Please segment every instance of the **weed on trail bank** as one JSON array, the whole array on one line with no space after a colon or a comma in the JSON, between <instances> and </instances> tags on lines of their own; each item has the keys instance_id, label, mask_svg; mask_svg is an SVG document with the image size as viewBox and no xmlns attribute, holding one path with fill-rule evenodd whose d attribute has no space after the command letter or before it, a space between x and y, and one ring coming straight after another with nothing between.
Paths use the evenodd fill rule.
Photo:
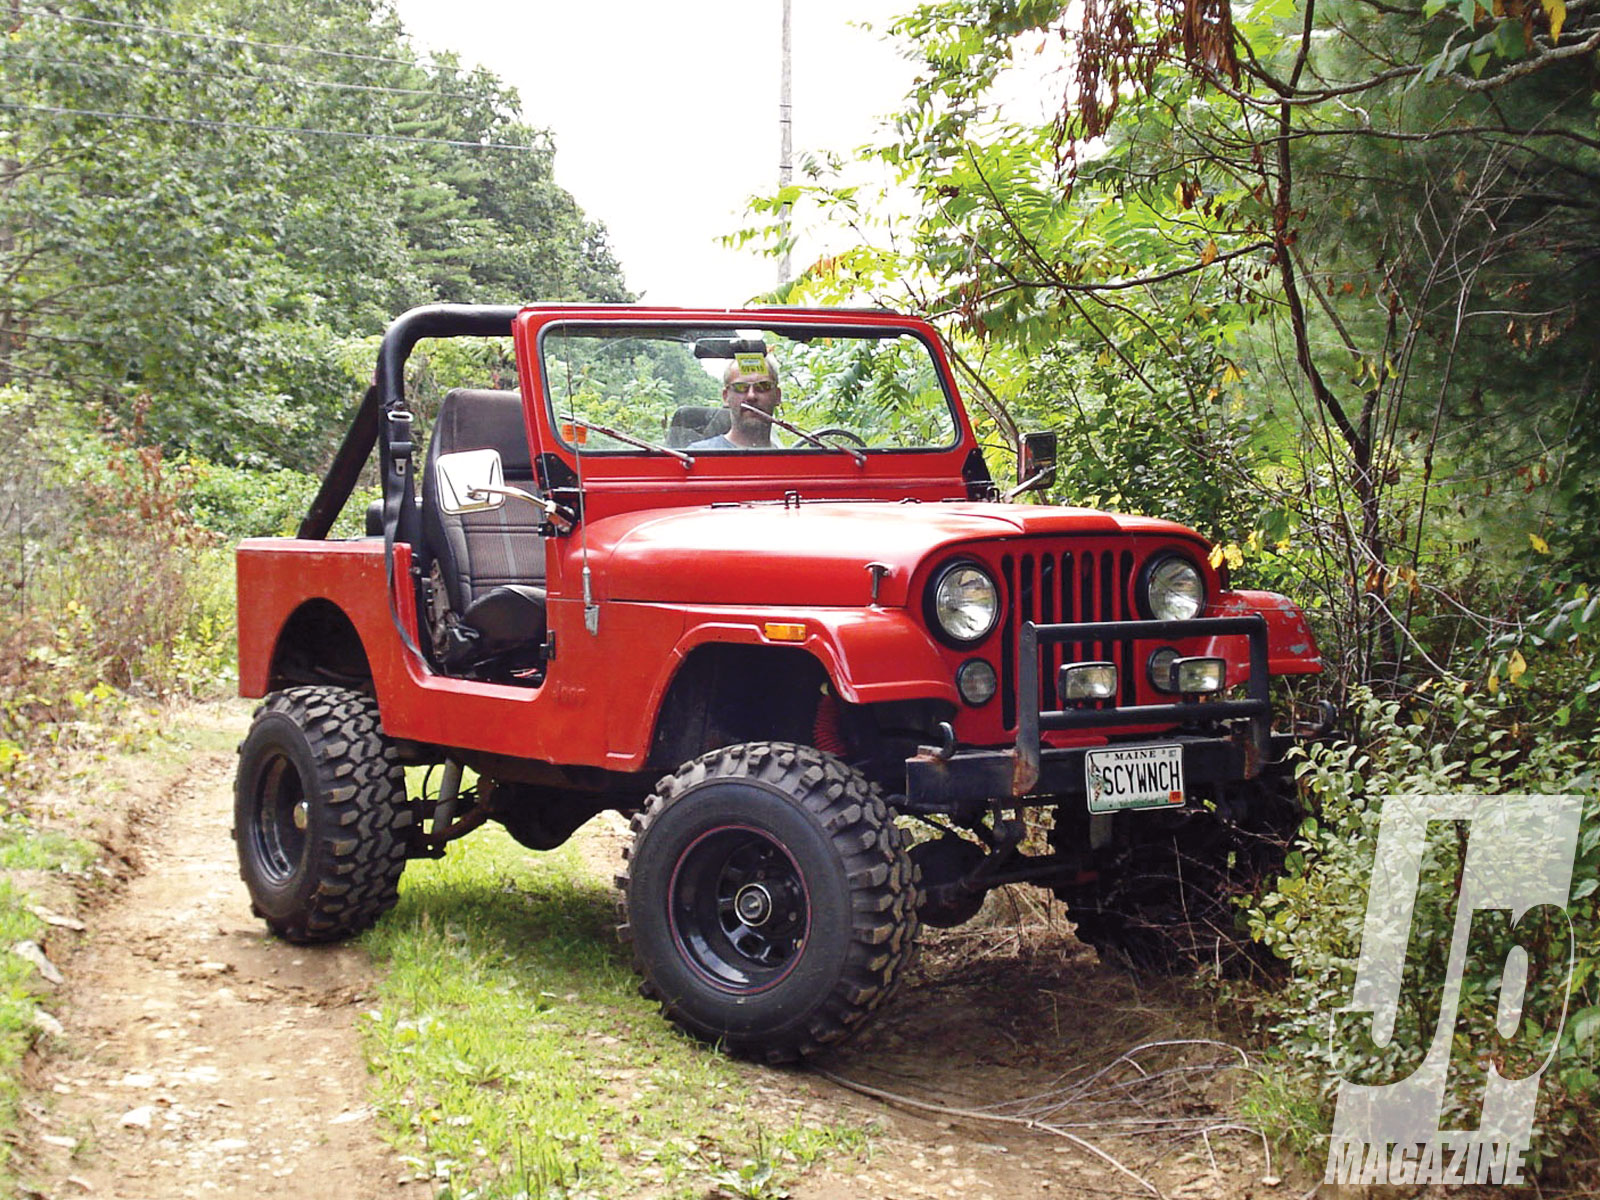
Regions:
<instances>
[{"instance_id":1,"label":"weed on trail bank","mask_svg":"<svg viewBox=\"0 0 1600 1200\"><path fill-rule=\"evenodd\" d=\"M120 856L138 840L130 831L129 813L145 799L159 796L184 777L196 751L232 751L244 709L236 705L205 714L177 708L155 708L122 700L102 704L92 698L76 719L30 744L28 753L5 753L8 744L0 734L0 1196L32 1194L16 1177L28 1169L29 1147L40 1127L24 1115L24 1068L31 1050L54 1052L65 1046L58 1018L67 1002L59 983L73 974L69 953L79 942L84 918L111 895Z\"/></svg>"},{"instance_id":2,"label":"weed on trail bank","mask_svg":"<svg viewBox=\"0 0 1600 1200\"><path fill-rule=\"evenodd\" d=\"M40 1009L48 972L54 971L41 946L46 925L37 895L19 881L52 873L68 875L84 871L94 858L94 849L83 841L53 832L37 832L15 819L0 821L0 1186L9 1190L13 1183L13 1139L17 1136L23 1060L43 1027L53 1020Z\"/></svg>"},{"instance_id":3,"label":"weed on trail bank","mask_svg":"<svg viewBox=\"0 0 1600 1200\"><path fill-rule=\"evenodd\" d=\"M445 859L408 866L399 907L364 939L382 973L380 1005L362 1022L376 1105L414 1178L444 1185L437 1195L456 1200L524 1197L782 1196L782 1182L821 1157L862 1149L871 1131L813 1118L802 1101L761 1086L767 1071L733 1061L672 1031L637 992L635 978L614 933L615 901L610 889L588 878L574 846L535 855L495 830L452 845Z\"/></svg>"}]
</instances>

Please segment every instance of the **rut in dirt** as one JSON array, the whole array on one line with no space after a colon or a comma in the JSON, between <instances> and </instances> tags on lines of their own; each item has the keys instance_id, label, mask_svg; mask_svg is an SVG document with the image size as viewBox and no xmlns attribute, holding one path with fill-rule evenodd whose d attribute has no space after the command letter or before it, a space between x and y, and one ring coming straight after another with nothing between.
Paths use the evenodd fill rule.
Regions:
<instances>
[{"instance_id":1,"label":"rut in dirt","mask_svg":"<svg viewBox=\"0 0 1600 1200\"><path fill-rule=\"evenodd\" d=\"M372 971L363 951L348 946L303 950L271 939L251 913L230 841L234 756L219 752L197 752L168 787L135 784L135 814L129 823L140 871L103 909L85 914L89 931L60 962L66 981L50 1003L63 1025L63 1035L44 1040L30 1073L35 1090L25 1109L26 1174L42 1196L116 1196L122 1200L305 1194L381 1197L405 1195L393 1153L379 1139L365 1097L365 1072L355 1020L372 995ZM228 733L243 733L243 708L228 711Z\"/></svg>"}]
</instances>

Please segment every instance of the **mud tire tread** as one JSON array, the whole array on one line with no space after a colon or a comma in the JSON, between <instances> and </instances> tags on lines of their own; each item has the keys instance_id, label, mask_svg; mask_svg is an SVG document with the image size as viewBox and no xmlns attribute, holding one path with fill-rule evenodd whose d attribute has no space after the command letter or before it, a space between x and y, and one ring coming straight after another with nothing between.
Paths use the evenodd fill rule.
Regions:
<instances>
[{"instance_id":1,"label":"mud tire tread","mask_svg":"<svg viewBox=\"0 0 1600 1200\"><path fill-rule=\"evenodd\" d=\"M1248 827L1209 811L1195 811L1180 828L1165 830L1108 853L1093 882L1055 887L1055 895L1066 904L1079 941L1096 949L1102 960L1155 975L1187 975L1199 970L1213 970L1228 978L1273 973L1279 964L1238 926L1237 898L1258 893L1278 875L1302 813L1292 780L1262 782L1254 818Z\"/></svg>"},{"instance_id":2,"label":"mud tire tread","mask_svg":"<svg viewBox=\"0 0 1600 1200\"><path fill-rule=\"evenodd\" d=\"M243 878L251 891L253 908L275 934L292 943L309 944L342 940L367 930L398 903L398 883L405 868L414 811L407 798L403 764L382 729L376 701L363 693L327 686L304 686L274 692L257 708L251 729L240 749L240 767L235 790L235 833ZM246 834L256 803L251 767L259 765L259 750L275 748L285 737L284 720L292 725L314 765L314 778L300 780L308 801L322 812L311 817L305 852L286 886L263 879Z\"/></svg>"},{"instance_id":3,"label":"mud tire tread","mask_svg":"<svg viewBox=\"0 0 1600 1200\"><path fill-rule=\"evenodd\" d=\"M875 785L836 757L808 746L781 742L756 742L735 745L704 754L660 781L648 801L631 819L632 844L624 850L624 870L615 878L621 891L619 937L633 945L632 963L642 977L641 994L661 1002L662 1014L690 1034L704 1040L708 1034L674 1004L650 979L648 955L633 936L638 924L630 918L630 866L641 845L647 843L662 816L690 796L699 785L718 780L754 779L784 792L795 805L808 813L835 849L849 883L851 926L845 962L824 1001L815 1008L802 1029L781 1035L725 1036L715 1039L729 1053L773 1064L791 1063L843 1041L894 994L916 954L918 887L906 840Z\"/></svg>"}]
</instances>

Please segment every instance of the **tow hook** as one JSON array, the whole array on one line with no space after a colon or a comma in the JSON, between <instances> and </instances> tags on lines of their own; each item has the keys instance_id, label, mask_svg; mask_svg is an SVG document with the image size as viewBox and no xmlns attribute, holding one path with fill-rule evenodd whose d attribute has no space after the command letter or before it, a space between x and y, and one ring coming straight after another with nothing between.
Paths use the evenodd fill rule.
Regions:
<instances>
[{"instance_id":1,"label":"tow hook","mask_svg":"<svg viewBox=\"0 0 1600 1200\"><path fill-rule=\"evenodd\" d=\"M1243 767L1242 774L1244 779L1255 779L1261 774L1266 756L1262 752L1258 739L1247 725L1233 729L1232 741L1239 747L1243 757Z\"/></svg>"},{"instance_id":2,"label":"tow hook","mask_svg":"<svg viewBox=\"0 0 1600 1200\"><path fill-rule=\"evenodd\" d=\"M941 741L936 745L918 745L918 757L942 762L951 760L956 751L957 743L953 727L947 722L940 722L935 729Z\"/></svg>"}]
</instances>

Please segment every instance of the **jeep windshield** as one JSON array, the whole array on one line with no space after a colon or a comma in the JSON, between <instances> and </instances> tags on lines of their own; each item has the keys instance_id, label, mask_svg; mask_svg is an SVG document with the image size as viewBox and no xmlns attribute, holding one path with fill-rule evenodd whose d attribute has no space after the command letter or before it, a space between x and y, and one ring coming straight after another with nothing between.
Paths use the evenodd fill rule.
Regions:
<instances>
[{"instance_id":1,"label":"jeep windshield","mask_svg":"<svg viewBox=\"0 0 1600 1200\"><path fill-rule=\"evenodd\" d=\"M622 324L575 321L553 324L542 333L540 352L553 423L564 441L586 453L643 455L671 450L693 455L750 453L825 454L949 449L958 439L958 418L928 344L905 330L796 325Z\"/></svg>"}]
</instances>

